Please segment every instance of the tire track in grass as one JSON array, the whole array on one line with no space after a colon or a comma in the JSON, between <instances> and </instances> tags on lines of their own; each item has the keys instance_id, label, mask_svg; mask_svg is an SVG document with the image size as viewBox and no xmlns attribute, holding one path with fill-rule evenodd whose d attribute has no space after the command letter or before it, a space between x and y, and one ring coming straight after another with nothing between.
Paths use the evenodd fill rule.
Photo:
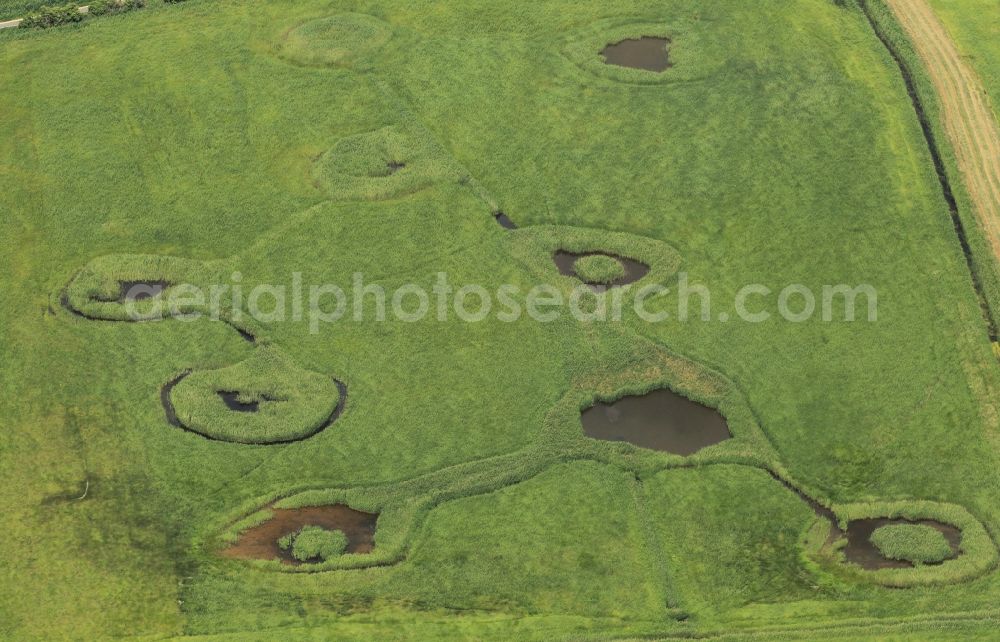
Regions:
<instances>
[{"instance_id":1,"label":"tire track in grass","mask_svg":"<svg viewBox=\"0 0 1000 642\"><path fill-rule=\"evenodd\" d=\"M633 504L636 515L644 540L643 544L650 563L650 581L661 602L661 608L666 607L665 616L669 618L682 620L687 619L687 614L683 612L679 597L669 569L663 544L656 530L648 511L648 500L643 479L636 473L631 486Z\"/></svg>"},{"instance_id":2,"label":"tire track in grass","mask_svg":"<svg viewBox=\"0 0 1000 642\"><path fill-rule=\"evenodd\" d=\"M938 177L943 196L948 206L950 217L961 247L987 330L989 339L996 349L998 337L997 325L991 307L988 302L965 229L950 182L945 164L940 152L933 128L924 109L913 75L907 63L900 54L872 11L868 0L858 0L858 4L874 32L898 67L915 111ZM977 217L994 254L994 258L1000 259L1000 246L994 240L989 218L985 220L977 211ZM993 221L996 225L996 241L1000 241L1000 217L995 217ZM885 0L889 4L896 2L904 2L908 0ZM976 184L981 184L977 177Z\"/></svg>"},{"instance_id":3,"label":"tire track in grass","mask_svg":"<svg viewBox=\"0 0 1000 642\"><path fill-rule=\"evenodd\" d=\"M919 14L911 17L916 22L911 33L912 38L920 37L920 41L928 52L926 59L939 62L936 68L928 68L936 87L948 88L937 90L942 96L942 102L961 115L961 120L945 120L946 131L953 144L962 148L958 152L974 162L977 158L982 159L983 171L969 177L991 197L988 204L994 205L1000 201L1000 147L992 114L980 91L979 81L961 59L960 55L934 15ZM968 123L977 134L971 137L962 135L956 128L963 123ZM946 74L939 73L941 64ZM995 219L989 222L995 226Z\"/></svg>"},{"instance_id":4,"label":"tire track in grass","mask_svg":"<svg viewBox=\"0 0 1000 642\"><path fill-rule=\"evenodd\" d=\"M979 221L985 232L995 257L1000 261L1000 129L982 89L982 85L975 73L963 60L956 46L926 0L885 0L907 34L926 68L941 101L943 122L946 134L955 151L958 167L966 184Z\"/></svg>"}]
</instances>

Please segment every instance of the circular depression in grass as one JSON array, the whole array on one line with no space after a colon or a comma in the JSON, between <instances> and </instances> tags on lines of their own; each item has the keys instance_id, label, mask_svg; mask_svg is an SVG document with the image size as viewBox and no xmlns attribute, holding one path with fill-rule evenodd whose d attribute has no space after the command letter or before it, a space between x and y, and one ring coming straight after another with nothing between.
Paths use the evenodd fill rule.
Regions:
<instances>
[{"instance_id":1,"label":"circular depression in grass","mask_svg":"<svg viewBox=\"0 0 1000 642\"><path fill-rule=\"evenodd\" d=\"M345 392L332 378L299 367L289 358L273 348L260 348L246 361L219 370L198 371L183 375L166 386L162 395L169 422L213 440L260 445L286 443L310 437L334 421L343 405Z\"/></svg>"},{"instance_id":2,"label":"circular depression in grass","mask_svg":"<svg viewBox=\"0 0 1000 642\"><path fill-rule=\"evenodd\" d=\"M334 198L345 200L377 200L399 197L416 192L449 175L450 171L446 163L436 156L425 142L394 127L385 128L343 138L317 160L313 168L313 176L317 185L324 189Z\"/></svg>"},{"instance_id":3,"label":"circular depression in grass","mask_svg":"<svg viewBox=\"0 0 1000 642\"><path fill-rule=\"evenodd\" d=\"M553 254L552 258L560 274L573 277L595 288L601 289L620 286L636 282L646 276L650 271L649 265L623 256L600 251L572 252L562 249Z\"/></svg>"},{"instance_id":4,"label":"circular depression in grass","mask_svg":"<svg viewBox=\"0 0 1000 642\"><path fill-rule=\"evenodd\" d=\"M228 558L252 560L277 560L286 565L297 566L305 561L317 563L321 552L333 557L371 553L375 546L374 538L380 514L360 511L343 504L336 504L295 508L277 508L272 504L265 507L269 515L265 520L241 531L231 543L219 553ZM321 532L310 535L299 544L299 556L295 555L294 545L305 529L317 529ZM342 535L346 542L341 549L338 543L340 538L336 533Z\"/></svg>"},{"instance_id":5,"label":"circular depression in grass","mask_svg":"<svg viewBox=\"0 0 1000 642\"><path fill-rule=\"evenodd\" d=\"M910 562L917 564L939 563L954 555L951 546L942 532L928 525L899 523L881 526L873 531L870 540L877 550L887 559Z\"/></svg>"},{"instance_id":6,"label":"circular depression in grass","mask_svg":"<svg viewBox=\"0 0 1000 642\"><path fill-rule=\"evenodd\" d=\"M669 39L664 37L648 36L644 36L637 38L630 38L611 43L604 47L601 52L606 64L637 69L654 72L663 72L671 66L668 54Z\"/></svg>"},{"instance_id":7,"label":"circular depression in grass","mask_svg":"<svg viewBox=\"0 0 1000 642\"><path fill-rule=\"evenodd\" d=\"M574 269L578 277L587 283L598 284L609 284L626 276L625 266L617 259L608 255L594 254L578 257L574 263Z\"/></svg>"},{"instance_id":8,"label":"circular depression in grass","mask_svg":"<svg viewBox=\"0 0 1000 642\"><path fill-rule=\"evenodd\" d=\"M345 13L304 23L288 33L281 49L281 56L293 62L306 65L337 65L348 64L367 53L380 47L391 38L391 27L386 23L372 16L363 14Z\"/></svg>"}]
</instances>

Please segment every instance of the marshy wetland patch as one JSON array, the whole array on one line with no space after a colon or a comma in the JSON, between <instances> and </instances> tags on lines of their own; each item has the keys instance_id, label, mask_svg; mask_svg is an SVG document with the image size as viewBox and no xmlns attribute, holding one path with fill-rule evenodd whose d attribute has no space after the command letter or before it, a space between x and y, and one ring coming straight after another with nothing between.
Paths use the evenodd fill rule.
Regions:
<instances>
[{"instance_id":1,"label":"marshy wetland patch","mask_svg":"<svg viewBox=\"0 0 1000 642\"><path fill-rule=\"evenodd\" d=\"M668 389L657 389L643 395L630 395L610 403L599 402L581 412L581 420L585 434L589 437L609 441L624 441L640 447L685 456L693 454L704 448L731 438L732 434L724 417L716 410L693 401Z\"/></svg>"},{"instance_id":2,"label":"marshy wetland patch","mask_svg":"<svg viewBox=\"0 0 1000 642\"><path fill-rule=\"evenodd\" d=\"M375 547L374 539L379 515L354 509L344 504L286 509L270 507L271 518L240 533L235 542L220 552L222 556L235 559L280 560L283 564L296 565L304 563L296 559L290 547L281 548L281 539L291 536L308 526L318 527L330 531L340 531L347 537L347 543L343 554L369 554Z\"/></svg>"},{"instance_id":3,"label":"marshy wetland patch","mask_svg":"<svg viewBox=\"0 0 1000 642\"><path fill-rule=\"evenodd\" d=\"M246 399L239 392L233 391L218 391L218 395L229 409L238 412L258 412L259 408L260 400Z\"/></svg>"},{"instance_id":4,"label":"marshy wetland patch","mask_svg":"<svg viewBox=\"0 0 1000 642\"><path fill-rule=\"evenodd\" d=\"M648 274L650 270L649 266L636 260L614 254L594 251L577 253L564 250L557 250L553 255L553 260L560 274L579 279L589 285L599 287L617 287L636 282ZM617 261L622 268L617 278L593 280L588 278L586 270L581 270L580 261L591 257L605 257Z\"/></svg>"},{"instance_id":5,"label":"marshy wetland patch","mask_svg":"<svg viewBox=\"0 0 1000 642\"><path fill-rule=\"evenodd\" d=\"M327 192L330 197L340 200L378 200L402 197L428 187L436 181L454 175L447 162L438 156L432 144L420 137L390 126L377 130L353 135L340 139L314 162L313 171L314 184Z\"/></svg>"},{"instance_id":6,"label":"marshy wetland patch","mask_svg":"<svg viewBox=\"0 0 1000 642\"><path fill-rule=\"evenodd\" d=\"M654 72L662 72L671 67L668 53L669 39L664 37L650 36L642 36L638 38L625 39L607 45L600 52L605 64Z\"/></svg>"},{"instance_id":7,"label":"marshy wetland patch","mask_svg":"<svg viewBox=\"0 0 1000 642\"><path fill-rule=\"evenodd\" d=\"M141 301L158 296L172 284L165 280L151 280L147 281L120 281L119 284L120 289L118 302L126 302Z\"/></svg>"},{"instance_id":8,"label":"marshy wetland patch","mask_svg":"<svg viewBox=\"0 0 1000 642\"><path fill-rule=\"evenodd\" d=\"M161 400L168 422L172 425L213 440L255 445L272 445L285 444L311 437L331 425L342 414L347 398L347 388L345 384L328 376L301 368L274 347L258 348L246 361L216 370L187 371L174 378L161 388Z\"/></svg>"},{"instance_id":9,"label":"marshy wetland patch","mask_svg":"<svg viewBox=\"0 0 1000 642\"><path fill-rule=\"evenodd\" d=\"M875 570L914 567L913 562L901 559L890 559L883 554L872 540L872 535L879 529L887 526L906 525L925 526L941 532L951 549L951 555L940 561L957 558L961 554L960 546L962 535L961 530L953 526L932 520L915 520L880 518L850 520L845 533L847 542L843 549L844 558L848 562L859 566L866 570Z\"/></svg>"},{"instance_id":10,"label":"marshy wetland patch","mask_svg":"<svg viewBox=\"0 0 1000 642\"><path fill-rule=\"evenodd\" d=\"M516 224L507 214L502 211L498 211L494 213L494 218L499 225L503 228L509 230L517 229L518 226Z\"/></svg>"}]
</instances>

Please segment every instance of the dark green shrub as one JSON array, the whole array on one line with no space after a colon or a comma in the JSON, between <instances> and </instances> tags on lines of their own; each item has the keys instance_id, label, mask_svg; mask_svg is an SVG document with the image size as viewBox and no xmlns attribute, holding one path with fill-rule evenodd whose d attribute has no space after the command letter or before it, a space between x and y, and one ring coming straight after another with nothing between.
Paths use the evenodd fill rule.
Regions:
<instances>
[{"instance_id":1,"label":"dark green shrub","mask_svg":"<svg viewBox=\"0 0 1000 642\"><path fill-rule=\"evenodd\" d=\"M286 551L290 549L294 541L295 537L297 533L293 532L283 535L278 541L278 545L280 549Z\"/></svg>"},{"instance_id":2,"label":"dark green shrub","mask_svg":"<svg viewBox=\"0 0 1000 642\"><path fill-rule=\"evenodd\" d=\"M88 14L96 16L126 12L145 6L145 0L94 0L89 6Z\"/></svg>"},{"instance_id":3,"label":"dark green shrub","mask_svg":"<svg viewBox=\"0 0 1000 642\"><path fill-rule=\"evenodd\" d=\"M311 560L318 560L323 561L342 554L348 545L348 540L345 534L339 530L328 530L318 526L303 526L296 532L287 534L279 539L278 543L280 548L286 551L290 549L294 558L299 561L304 562Z\"/></svg>"},{"instance_id":4,"label":"dark green shrub","mask_svg":"<svg viewBox=\"0 0 1000 642\"><path fill-rule=\"evenodd\" d=\"M70 4L55 6L44 6L40 10L25 17L19 26L22 28L48 28L73 22L80 22L83 18L83 14L80 13L76 4L70 3Z\"/></svg>"}]
</instances>

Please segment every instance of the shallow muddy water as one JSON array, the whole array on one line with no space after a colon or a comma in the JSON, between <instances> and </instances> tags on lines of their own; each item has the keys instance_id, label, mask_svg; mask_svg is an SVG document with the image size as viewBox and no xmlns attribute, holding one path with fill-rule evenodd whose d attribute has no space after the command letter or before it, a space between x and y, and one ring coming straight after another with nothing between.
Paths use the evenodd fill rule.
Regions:
<instances>
[{"instance_id":1,"label":"shallow muddy water","mask_svg":"<svg viewBox=\"0 0 1000 642\"><path fill-rule=\"evenodd\" d=\"M218 394L229 409L238 412L259 412L259 401L253 401L246 403L240 401L238 392L226 391L219 391Z\"/></svg>"},{"instance_id":2,"label":"shallow muddy water","mask_svg":"<svg viewBox=\"0 0 1000 642\"><path fill-rule=\"evenodd\" d=\"M574 253L563 250L559 250L553 254L553 260L561 275L580 278L576 271L575 266L577 260L584 257L598 255L611 257L619 262L625 268L625 276L606 284L586 283L598 289L609 287L616 287L636 282L645 276L650 270L649 266L635 260L604 252L596 252Z\"/></svg>"},{"instance_id":3,"label":"shallow muddy water","mask_svg":"<svg viewBox=\"0 0 1000 642\"><path fill-rule=\"evenodd\" d=\"M871 535L879 527L894 524L917 524L929 526L936 529L944 535L952 550L952 555L947 559L953 559L959 555L960 551L961 531L953 526L930 520L911 521L903 519L874 518L850 521L846 533L848 544L843 550L847 561L858 565L867 570L875 570L891 568L909 568L914 565L907 561L891 560L884 557L870 540Z\"/></svg>"},{"instance_id":4,"label":"shallow muddy water","mask_svg":"<svg viewBox=\"0 0 1000 642\"><path fill-rule=\"evenodd\" d=\"M662 72L671 66L668 56L667 46L669 42L667 38L644 36L637 39L628 39L607 45L600 53L605 59L606 64L657 72Z\"/></svg>"},{"instance_id":5,"label":"shallow muddy water","mask_svg":"<svg viewBox=\"0 0 1000 642\"><path fill-rule=\"evenodd\" d=\"M584 431L588 437L611 441L624 441L641 447L685 456L690 455L708 446L731 438L731 433L725 420L719 412L665 389L659 389L641 396L628 396L610 404L598 403L584 411L581 416Z\"/></svg>"},{"instance_id":6,"label":"shallow muddy water","mask_svg":"<svg viewBox=\"0 0 1000 642\"><path fill-rule=\"evenodd\" d=\"M502 211L497 211L499 212L494 213L494 217L498 224L505 229L511 230L513 229L517 229L517 225Z\"/></svg>"},{"instance_id":7,"label":"shallow muddy water","mask_svg":"<svg viewBox=\"0 0 1000 642\"><path fill-rule=\"evenodd\" d=\"M119 281L120 288L119 301L123 302L132 301L140 301L157 296L162 293L164 289L170 285L167 281L157 280L153 281Z\"/></svg>"},{"instance_id":8,"label":"shallow muddy water","mask_svg":"<svg viewBox=\"0 0 1000 642\"><path fill-rule=\"evenodd\" d=\"M274 515L271 519L240 534L236 542L220 552L222 556L239 559L279 559L284 563L296 565L301 563L292 557L291 552L282 550L277 543L280 538L305 526L314 525L330 530L340 530L348 537L348 544L344 554L370 553L374 547L374 537L378 514L362 512L341 504L293 509L271 509Z\"/></svg>"}]
</instances>

